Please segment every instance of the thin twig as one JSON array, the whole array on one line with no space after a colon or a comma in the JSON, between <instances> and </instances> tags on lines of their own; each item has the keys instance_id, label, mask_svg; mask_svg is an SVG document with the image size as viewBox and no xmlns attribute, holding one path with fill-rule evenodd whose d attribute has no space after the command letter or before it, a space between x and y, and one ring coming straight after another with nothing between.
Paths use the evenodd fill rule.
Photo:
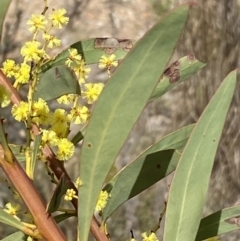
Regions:
<instances>
[{"instance_id":1,"label":"thin twig","mask_svg":"<svg viewBox=\"0 0 240 241\"><path fill-rule=\"evenodd\" d=\"M165 213L166 213L167 203L165 200L164 204L164 208L162 212L161 211L160 216L157 224L155 228L151 230L153 231L152 232L156 233L159 228L160 230L161 224L161 222Z\"/></svg>"}]
</instances>

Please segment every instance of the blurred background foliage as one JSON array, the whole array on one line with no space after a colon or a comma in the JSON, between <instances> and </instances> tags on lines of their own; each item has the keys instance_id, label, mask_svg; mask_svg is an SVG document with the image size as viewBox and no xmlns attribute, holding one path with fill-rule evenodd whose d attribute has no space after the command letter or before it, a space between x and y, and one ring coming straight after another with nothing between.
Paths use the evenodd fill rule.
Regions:
<instances>
[{"instance_id":1,"label":"blurred background foliage","mask_svg":"<svg viewBox=\"0 0 240 241\"><path fill-rule=\"evenodd\" d=\"M133 130L116 163L117 169L121 168L131 161L138 154L161 137L187 124L196 122L205 107L227 73L239 66L240 13L239 8L240 1L234 0L198 0L200 8L191 10L188 23L173 57L172 61L193 52L199 60L208 63L206 67L191 79L183 83L162 98L147 105ZM188 1L180 0L106 0L102 1L92 0L80 0L58 1L48 0L50 8L65 7L71 20L66 28L58 35L62 40L62 47L53 51L53 56L77 40L97 37L114 37L122 39L131 39L138 40L164 14L174 7ZM240 111L240 90L238 85L227 119L213 169L207 202L204 215L235 204L239 202L240 192L240 133L239 129ZM141 232L148 231L154 228L163 209L171 179L171 176L148 189L119 208L108 222L109 232L113 241L130 239L130 230L132 230L136 238L140 237ZM10 58L19 61L19 50L23 43L28 40L31 36L26 27L26 21L32 13L40 13L43 8L43 1L31 0L13 0L7 15L4 27L1 50L1 61ZM9 109L5 109L2 115L8 119L7 130L10 143L24 144L25 137L22 125L13 121L9 114ZM49 178L42 163L39 163L36 173L36 186L48 202L53 185L49 185ZM1 181L0 188L0 206L3 207L13 196L6 183L2 172L0 172ZM76 240L76 218L71 218L61 225L69 240ZM92 65L92 72L88 80L96 82L105 81L107 77L105 72ZM77 158L79 151L79 147L76 154L76 159L66 162L65 166L74 180L78 177ZM0 223L0 240L14 230ZM223 236L222 240L235 240L240 237L239 232ZM158 233L160 240L162 236L162 226Z\"/></svg>"}]
</instances>

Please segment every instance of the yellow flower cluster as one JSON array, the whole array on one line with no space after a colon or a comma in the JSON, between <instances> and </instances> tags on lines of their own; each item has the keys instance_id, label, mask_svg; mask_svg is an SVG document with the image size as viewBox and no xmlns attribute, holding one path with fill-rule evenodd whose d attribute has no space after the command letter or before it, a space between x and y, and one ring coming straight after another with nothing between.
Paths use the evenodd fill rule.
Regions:
<instances>
[{"instance_id":1,"label":"yellow flower cluster","mask_svg":"<svg viewBox=\"0 0 240 241\"><path fill-rule=\"evenodd\" d=\"M3 64L3 66L2 70L5 75L10 78L13 77L16 79L14 80L18 82L16 83L25 84L29 81L30 73L30 67L28 64L24 63L20 64L21 65L16 64L14 60L7 59Z\"/></svg>"},{"instance_id":2,"label":"yellow flower cluster","mask_svg":"<svg viewBox=\"0 0 240 241\"><path fill-rule=\"evenodd\" d=\"M21 101L19 105L19 106L15 104L13 105L12 110L12 114L15 119L20 122L21 121L26 121L28 117L29 113L28 104L27 102Z\"/></svg>"},{"instance_id":3,"label":"yellow flower cluster","mask_svg":"<svg viewBox=\"0 0 240 241\"><path fill-rule=\"evenodd\" d=\"M7 90L5 86L1 85L0 86L0 106L3 108L7 106L8 106L9 102L10 104L10 99L11 95L10 94Z\"/></svg>"},{"instance_id":4,"label":"yellow flower cluster","mask_svg":"<svg viewBox=\"0 0 240 241\"><path fill-rule=\"evenodd\" d=\"M75 180L75 185L78 189L81 185L82 187L82 180L78 177L76 181Z\"/></svg>"},{"instance_id":5,"label":"yellow flower cluster","mask_svg":"<svg viewBox=\"0 0 240 241\"><path fill-rule=\"evenodd\" d=\"M101 191L98 199L97 204L95 208L95 211L100 212L104 209L110 196L108 192L106 191Z\"/></svg>"},{"instance_id":6,"label":"yellow flower cluster","mask_svg":"<svg viewBox=\"0 0 240 241\"><path fill-rule=\"evenodd\" d=\"M101 212L105 207L109 198L110 198L110 194L106 191L101 191L95 209L96 212ZM72 189L67 189L67 191L64 197L64 200L69 201L70 201L74 198L78 199L78 198L75 194L77 193ZM76 187L78 187L82 186L82 182L80 178L78 178L75 183ZM152 241L159 241L157 240L149 240ZM145 241L149 241L147 240L142 240Z\"/></svg>"},{"instance_id":7,"label":"yellow flower cluster","mask_svg":"<svg viewBox=\"0 0 240 241\"><path fill-rule=\"evenodd\" d=\"M36 62L40 61L40 59L44 58L45 53L44 49L40 48L41 47L41 43L35 40L31 41L29 41L25 43L23 47L21 49L21 55L23 56L25 63L28 62Z\"/></svg>"},{"instance_id":8,"label":"yellow flower cluster","mask_svg":"<svg viewBox=\"0 0 240 241\"><path fill-rule=\"evenodd\" d=\"M69 117L75 124L83 124L87 122L90 116L90 112L88 108L85 106L77 106L73 108L72 108L70 112Z\"/></svg>"},{"instance_id":9,"label":"yellow flower cluster","mask_svg":"<svg viewBox=\"0 0 240 241\"><path fill-rule=\"evenodd\" d=\"M12 205L11 203L7 203L5 206L5 208L3 210L11 215L15 218L19 220L21 219L17 217L17 215L20 210L20 205L18 204Z\"/></svg>"},{"instance_id":10,"label":"yellow flower cluster","mask_svg":"<svg viewBox=\"0 0 240 241\"><path fill-rule=\"evenodd\" d=\"M78 53L77 49L71 48L67 51L69 52L69 56L66 61L65 64L70 68L73 70L77 77L79 82L79 84L85 83L86 77L87 79L89 72L90 74L90 68L86 66L86 64L84 60L80 54Z\"/></svg>"},{"instance_id":11,"label":"yellow flower cluster","mask_svg":"<svg viewBox=\"0 0 240 241\"><path fill-rule=\"evenodd\" d=\"M33 33L33 39L25 43L21 48L20 52L24 60L22 64L17 64L12 60L6 60L3 64L2 70L7 77L14 77L15 81L15 87L21 84L25 84L29 81L31 69L29 62L34 63L44 62L50 58L46 52L46 48L52 48L60 46L61 40L57 39L54 35L50 34L50 31L54 28L61 29L63 25L67 25L69 18L65 16L67 10L63 9L58 9L49 14L48 19L45 15L41 14L32 14L27 23L29 31ZM42 34L43 43L37 38L39 33L43 33Z\"/></svg>"},{"instance_id":12,"label":"yellow flower cluster","mask_svg":"<svg viewBox=\"0 0 240 241\"><path fill-rule=\"evenodd\" d=\"M141 235L143 239L141 240L144 241L159 241L158 238L157 238L155 233L153 232L152 231L149 235L147 232L143 232L145 233L141 233L143 234Z\"/></svg>"},{"instance_id":13,"label":"yellow flower cluster","mask_svg":"<svg viewBox=\"0 0 240 241\"><path fill-rule=\"evenodd\" d=\"M71 158L74 154L75 150L75 146L68 138L71 124L86 124L90 117L89 105L94 104L99 97L104 87L104 83L86 83L88 77L91 69L87 66L83 57L79 54L77 49L71 48L67 51L69 55L65 63L74 73L80 86L81 91L81 95L69 94L61 96L57 100L60 104L73 105L66 110L62 108L51 110L45 100L41 98L35 100L34 95L39 82L42 65L51 59L47 52L47 48L54 48L61 45L61 40L52 34L53 29L60 29L69 22L69 18L65 16L67 10L63 9L54 10L46 17L45 12L42 14L32 14L27 21L28 30L32 33L32 39L28 41L21 47L20 52L23 59L21 63L17 63L13 60L9 59L4 62L1 69L6 76L13 79L14 83L13 85L18 91L23 85L28 84L29 89L27 98L22 101L18 104L13 105L11 111L12 115L17 121L22 122L26 125L27 134L27 145L25 154L26 160L26 171L30 178L32 178L31 169L30 172L28 168L31 161L31 150L35 135L31 132L33 125L37 125L41 132L41 138L40 151L46 145L53 147L58 160L65 161ZM111 67L117 67L118 63L114 54L107 56L103 55L99 61L99 68L108 70L109 77ZM106 191L101 191L95 209L97 212L101 212L105 207L111 195ZM0 103L1 107L7 106L10 102L11 95L5 87L0 85ZM19 212L20 206L7 203L4 210L6 212L20 220L17 216ZM64 197L65 201L70 201L74 198L78 198L74 189L68 189ZM79 187L83 184L79 177L74 184ZM79 97L81 97L84 104L79 104ZM153 239L146 239L145 241L158 241ZM27 240L33 240L30 235Z\"/></svg>"},{"instance_id":14,"label":"yellow flower cluster","mask_svg":"<svg viewBox=\"0 0 240 241\"><path fill-rule=\"evenodd\" d=\"M149 233L145 232L141 234L142 238L142 241L159 241L155 233L153 232ZM130 241L138 241L136 239L132 237Z\"/></svg>"},{"instance_id":15,"label":"yellow flower cluster","mask_svg":"<svg viewBox=\"0 0 240 241\"><path fill-rule=\"evenodd\" d=\"M111 67L117 67L118 65L118 61L116 60L116 56L113 54L112 54L108 56L103 55L100 59L99 64L99 68L102 69L106 69L110 70Z\"/></svg>"},{"instance_id":16,"label":"yellow flower cluster","mask_svg":"<svg viewBox=\"0 0 240 241\"><path fill-rule=\"evenodd\" d=\"M42 146L49 144L53 146L57 146L58 149L57 154L57 158L60 160L67 160L73 156L75 148L73 144L66 138L69 133L69 128L71 119L64 109L56 109L55 112L51 113L47 104L44 100L40 98L39 100L34 102L31 112L32 122L36 124L42 128ZM26 121L30 114L27 102L21 101L19 106L13 104L12 110L12 114L14 118L18 121ZM44 129L48 127L48 130Z\"/></svg>"},{"instance_id":17,"label":"yellow flower cluster","mask_svg":"<svg viewBox=\"0 0 240 241\"><path fill-rule=\"evenodd\" d=\"M46 52L46 48L52 48L60 45L61 41L51 34L51 30L55 28L60 29L69 22L69 18L65 16L67 11L64 9L53 10L47 17L45 14L32 14L27 23L28 29L33 35L32 40L25 43L22 47L20 51L24 61L18 65L14 60L6 60L3 64L2 70L6 76L15 80L14 87L18 89L25 84L29 84L29 93L27 101L21 101L19 105L14 104L11 111L14 118L20 122L25 122L29 130L32 124L38 125L41 129L42 135L41 147L48 144L57 148L56 155L59 160L68 160L74 155L75 147L67 138L70 132L70 124L86 124L89 119L90 115L89 105L93 104L99 97L104 87L104 83L86 83L90 70L85 61L79 53L77 49L71 48L68 51L68 57L65 63L76 75L81 91L81 96L75 94L69 94L61 96L56 100L61 104L72 105L68 111L61 108L51 111L46 101L40 98L36 101L33 100L33 95L39 79L38 73L40 72L41 65L51 59ZM111 67L116 67L118 63L114 54L107 56L103 55L99 61L99 68L110 70ZM0 86L0 105L4 108L10 101L10 95L4 87ZM108 197L104 191L101 195L100 202L97 206L97 210L102 210ZM85 105L80 105L78 101L80 96L85 103Z\"/></svg>"},{"instance_id":18,"label":"yellow flower cluster","mask_svg":"<svg viewBox=\"0 0 240 241\"><path fill-rule=\"evenodd\" d=\"M78 53L77 49L72 48L68 49L69 55L65 63L75 74L77 76L82 92L82 97L86 102L88 104L93 104L98 98L105 84L101 83L86 83L86 79L88 76L90 72L90 68L86 66L86 64L84 60L80 54ZM87 106L79 106L75 105L70 112L69 116L72 121L76 124L83 124L87 122L90 116L90 112ZM61 96L61 97L57 99L59 103L68 104L75 102L76 104L76 96L72 94L68 94L68 95Z\"/></svg>"},{"instance_id":19,"label":"yellow flower cluster","mask_svg":"<svg viewBox=\"0 0 240 241\"><path fill-rule=\"evenodd\" d=\"M64 198L66 201L70 201L74 198L77 198L76 194L75 196L76 192L72 189L68 189L64 197Z\"/></svg>"},{"instance_id":20,"label":"yellow flower cluster","mask_svg":"<svg viewBox=\"0 0 240 241\"><path fill-rule=\"evenodd\" d=\"M104 84L102 83L86 83L82 92L82 98L87 100L88 105L89 104L93 104L98 98L104 86Z\"/></svg>"}]
</instances>

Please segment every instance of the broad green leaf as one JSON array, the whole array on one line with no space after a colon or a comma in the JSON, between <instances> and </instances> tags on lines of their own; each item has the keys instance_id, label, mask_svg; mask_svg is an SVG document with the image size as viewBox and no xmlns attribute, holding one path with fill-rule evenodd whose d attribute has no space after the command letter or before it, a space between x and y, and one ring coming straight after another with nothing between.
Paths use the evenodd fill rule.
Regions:
<instances>
[{"instance_id":1,"label":"broad green leaf","mask_svg":"<svg viewBox=\"0 0 240 241\"><path fill-rule=\"evenodd\" d=\"M69 187L67 184L67 180L65 176L65 174L63 174L60 179L55 189L50 201L47 206L47 209L46 209L48 213L52 213L58 210L59 206L60 206L62 197L66 192Z\"/></svg>"},{"instance_id":2,"label":"broad green leaf","mask_svg":"<svg viewBox=\"0 0 240 241\"><path fill-rule=\"evenodd\" d=\"M65 213L63 214L57 215L53 217L57 223L59 223L71 217L77 216L75 215L77 214L69 213Z\"/></svg>"},{"instance_id":3,"label":"broad green leaf","mask_svg":"<svg viewBox=\"0 0 240 241\"><path fill-rule=\"evenodd\" d=\"M126 39L122 40L114 38L95 38L93 39L83 40L75 43L73 44L61 53L57 55L55 59L47 62L41 67L43 73L44 72L45 72L49 69L55 66L64 65L69 55L68 49L73 48L77 49L79 54L83 57L87 65L89 64L98 63L102 55L107 55L111 53L113 53L116 57L116 59L122 59L132 47L134 43L134 41Z\"/></svg>"},{"instance_id":4,"label":"broad green leaf","mask_svg":"<svg viewBox=\"0 0 240 241\"><path fill-rule=\"evenodd\" d=\"M36 100L39 98L41 98L47 101L53 99L57 98L63 95L72 93L80 95L80 87L76 78L75 74L66 66L62 65L63 66L58 66L50 69L43 74L40 78L40 80L36 88L36 91L34 95L34 99Z\"/></svg>"},{"instance_id":5,"label":"broad green leaf","mask_svg":"<svg viewBox=\"0 0 240 241\"><path fill-rule=\"evenodd\" d=\"M1 241L25 241L27 240L26 236L23 232L19 231L16 232L10 235L5 238L0 240Z\"/></svg>"},{"instance_id":6,"label":"broad green leaf","mask_svg":"<svg viewBox=\"0 0 240 241\"><path fill-rule=\"evenodd\" d=\"M195 125L189 125L178 130L164 137L151 146L147 149L138 157L121 170L103 189L106 190L111 194L111 198L108 201L106 206L103 211L103 222L124 202L140 193L169 174L174 171L181 155L177 152L173 153L175 151L170 149L174 149L179 150L183 149Z\"/></svg>"},{"instance_id":7,"label":"broad green leaf","mask_svg":"<svg viewBox=\"0 0 240 241\"><path fill-rule=\"evenodd\" d=\"M185 80L186 80L191 76L195 74L207 64L205 64L199 61L192 55L189 55L184 57L179 59L179 60L174 62L170 67L166 69L166 74L165 73L161 79L160 79L158 84L152 94L148 102L150 102L160 97L169 91L177 85ZM79 142L84 138L82 131L81 131L76 134L72 140L75 145ZM173 74L175 69L179 70L179 79L172 83L170 82L170 78L171 78L175 75ZM167 76L168 73L169 76Z\"/></svg>"},{"instance_id":8,"label":"broad green leaf","mask_svg":"<svg viewBox=\"0 0 240 241\"><path fill-rule=\"evenodd\" d=\"M183 152L180 160L177 166L170 189L169 197L166 214L164 241L191 241L195 239L202 215L204 203L214 159L225 120L233 95L236 83L236 71L233 71L226 77L202 114L193 131Z\"/></svg>"},{"instance_id":9,"label":"broad green leaf","mask_svg":"<svg viewBox=\"0 0 240 241\"><path fill-rule=\"evenodd\" d=\"M11 2L11 0L1 0L0 16L0 41L2 37L2 30L5 17L6 14L8 9Z\"/></svg>"},{"instance_id":10,"label":"broad green leaf","mask_svg":"<svg viewBox=\"0 0 240 241\"><path fill-rule=\"evenodd\" d=\"M188 55L176 61L168 67L165 71L163 76L160 80L157 86L151 96L149 100L149 102L150 102L163 95L177 85L188 78L196 73L202 68L206 65L196 59L195 59L194 55Z\"/></svg>"},{"instance_id":11,"label":"broad green leaf","mask_svg":"<svg viewBox=\"0 0 240 241\"><path fill-rule=\"evenodd\" d=\"M110 181L118 172L117 168L115 164L113 164L110 170L105 179L104 184L109 183L107 182L111 182Z\"/></svg>"},{"instance_id":12,"label":"broad green leaf","mask_svg":"<svg viewBox=\"0 0 240 241\"><path fill-rule=\"evenodd\" d=\"M21 230L25 228L23 224L22 225L21 221L11 215L5 211L1 209L0 210L0 222L16 228Z\"/></svg>"},{"instance_id":13,"label":"broad green leaf","mask_svg":"<svg viewBox=\"0 0 240 241\"><path fill-rule=\"evenodd\" d=\"M239 205L232 207L224 209L223 209L208 216L202 219L199 227L196 239L196 241L199 241L224 234L232 231L239 230L240 228L240 205Z\"/></svg>"},{"instance_id":14,"label":"broad green leaf","mask_svg":"<svg viewBox=\"0 0 240 241\"><path fill-rule=\"evenodd\" d=\"M121 63L108 83L104 88L96 104L87 128L86 134L84 138L80 161L80 174L83 184L79 189L79 210L78 215L79 235L78 239L82 241L87 241L91 219L97 202L98 197L104 181L112 165L135 123L148 100L160 77L161 76L181 33L187 17L189 7L186 5L177 9L165 17L162 21L158 23L138 42Z\"/></svg>"}]
</instances>

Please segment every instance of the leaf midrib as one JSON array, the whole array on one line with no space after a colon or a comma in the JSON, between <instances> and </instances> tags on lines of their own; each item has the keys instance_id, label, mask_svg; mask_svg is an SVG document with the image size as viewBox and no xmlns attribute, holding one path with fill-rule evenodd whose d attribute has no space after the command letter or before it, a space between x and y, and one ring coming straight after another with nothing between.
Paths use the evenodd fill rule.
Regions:
<instances>
[{"instance_id":1,"label":"leaf midrib","mask_svg":"<svg viewBox=\"0 0 240 241\"><path fill-rule=\"evenodd\" d=\"M183 200L182 202L184 205L181 205L179 221L178 224L180 224L182 222L183 218L183 212L185 208L185 203L187 190L188 190L188 186L184 185L187 187L184 190ZM205 133L207 128L208 128L212 120L214 115L217 111L216 110L218 109L221 102L218 102L217 105L217 109L216 107L212 113L211 118L209 118L209 120L208 124L204 130L203 134L204 133ZM193 160L195 160L199 149L201 145L200 146L201 141L197 142L199 143L197 148L195 152L195 154ZM191 176L192 171L189 171L187 176L186 181L185 183L189 184L189 180ZM176 234L177 236L177 240L179 240L180 236L179 234L178 236L180 229L180 225L176 225L178 226ZM228 91L229 85L223 92L223 97L224 95L224 93ZM193 162L192 160L191 165L189 170L192 170L193 165L194 161ZM195 128L193 129L197 128L198 124L197 124ZM187 148L187 147L188 146L184 147ZM193 133L194 135L194 132Z\"/></svg>"}]
</instances>

